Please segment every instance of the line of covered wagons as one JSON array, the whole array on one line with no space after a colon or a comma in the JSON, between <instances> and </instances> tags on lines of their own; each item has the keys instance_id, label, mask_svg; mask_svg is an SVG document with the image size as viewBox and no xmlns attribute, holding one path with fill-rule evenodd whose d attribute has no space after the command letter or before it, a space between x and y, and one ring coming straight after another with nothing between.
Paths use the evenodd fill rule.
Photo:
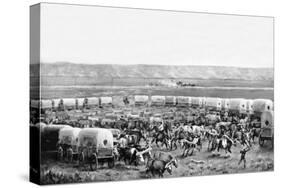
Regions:
<instances>
[{"instance_id":1,"label":"line of covered wagons","mask_svg":"<svg viewBox=\"0 0 281 188\"><path fill-rule=\"evenodd\" d=\"M47 159L51 156L55 157L56 156L58 160L66 160L70 162L74 160L79 162L79 166L89 165L91 170L97 169L99 164L107 163L109 168L114 167L115 163L114 146L116 143L114 139L114 136L118 130L111 129L97 128L77 128L66 125L47 125L43 123L39 123L32 126L30 131L33 131L33 135L40 135L41 143L41 151L42 157Z\"/></svg>"},{"instance_id":2,"label":"line of covered wagons","mask_svg":"<svg viewBox=\"0 0 281 188\"><path fill-rule=\"evenodd\" d=\"M262 130L260 137L260 143L262 146L265 140L273 140L274 125L273 120L274 120L273 115L273 102L269 99L260 99L226 98L202 97L178 96L165 96L155 95L151 96L145 95L133 95L134 106L156 106L163 107L161 106L180 107L193 107L204 108L209 110L222 111L227 111L242 114L247 114L259 118ZM115 104L112 97L89 97L87 98L76 98L54 99L51 100L49 99L38 101L31 100L31 107L35 108L48 109L61 109L65 110L90 108L103 106L107 106L111 107Z\"/></svg>"}]
</instances>

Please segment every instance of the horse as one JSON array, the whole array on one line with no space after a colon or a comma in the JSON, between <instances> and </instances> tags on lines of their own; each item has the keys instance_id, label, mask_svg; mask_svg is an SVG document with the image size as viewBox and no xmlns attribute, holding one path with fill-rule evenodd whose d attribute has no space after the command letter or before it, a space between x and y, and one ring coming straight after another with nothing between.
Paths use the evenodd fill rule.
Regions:
<instances>
[{"instance_id":1,"label":"horse","mask_svg":"<svg viewBox=\"0 0 281 188\"><path fill-rule=\"evenodd\" d=\"M162 132L159 132L155 135L151 141L151 145L154 141L156 143L157 147L159 147L158 142L162 142L162 147L165 143L165 145L167 149L170 148L171 148L171 140L168 135L163 132L165 131L160 131Z\"/></svg>"},{"instance_id":2,"label":"horse","mask_svg":"<svg viewBox=\"0 0 281 188\"><path fill-rule=\"evenodd\" d=\"M141 131L126 131L122 134L120 134L119 138L119 142L121 146L126 147L124 146L134 145L132 146L137 145L140 143L141 139L143 139L145 141L147 141L146 135Z\"/></svg>"},{"instance_id":3,"label":"horse","mask_svg":"<svg viewBox=\"0 0 281 188\"><path fill-rule=\"evenodd\" d=\"M217 146L217 139L219 135L217 131L215 129L211 129L205 132L205 137L207 138L208 142L207 151L213 151Z\"/></svg>"},{"instance_id":4,"label":"horse","mask_svg":"<svg viewBox=\"0 0 281 188\"><path fill-rule=\"evenodd\" d=\"M186 132L182 126L180 127L179 128L175 130L173 137L172 135L171 144L171 150L172 150L174 146L176 150L177 148L177 143L180 143L180 141L187 138L188 137L187 133L188 134L188 132Z\"/></svg>"},{"instance_id":5,"label":"horse","mask_svg":"<svg viewBox=\"0 0 281 188\"><path fill-rule=\"evenodd\" d=\"M235 145L234 141L228 136L227 135L223 135L222 138L218 139L217 151L218 153L220 149L224 149L226 154L229 152L230 153L232 153L231 149L232 145Z\"/></svg>"},{"instance_id":6,"label":"horse","mask_svg":"<svg viewBox=\"0 0 281 188\"><path fill-rule=\"evenodd\" d=\"M188 155L190 155L190 157L193 153L194 149L197 149L199 151L201 150L202 146L201 142L200 137L196 137L191 141L184 139L186 140L182 140L182 144L184 148L182 156L185 157ZM192 151L191 152L191 153L188 152Z\"/></svg>"},{"instance_id":7,"label":"horse","mask_svg":"<svg viewBox=\"0 0 281 188\"><path fill-rule=\"evenodd\" d=\"M255 138L257 137L258 139L261 132L261 129L259 128L252 128L251 130L250 128L250 132L249 136L252 142L255 143Z\"/></svg>"},{"instance_id":8,"label":"horse","mask_svg":"<svg viewBox=\"0 0 281 188\"><path fill-rule=\"evenodd\" d=\"M150 158L147 162L146 167L146 171L144 172L149 173L149 172L151 173L153 177L154 177L157 173L159 177L163 177L164 172L167 170L170 175L172 174L172 166L178 168L178 160L171 155L169 154L159 153L157 158L154 153L154 158Z\"/></svg>"}]
</instances>

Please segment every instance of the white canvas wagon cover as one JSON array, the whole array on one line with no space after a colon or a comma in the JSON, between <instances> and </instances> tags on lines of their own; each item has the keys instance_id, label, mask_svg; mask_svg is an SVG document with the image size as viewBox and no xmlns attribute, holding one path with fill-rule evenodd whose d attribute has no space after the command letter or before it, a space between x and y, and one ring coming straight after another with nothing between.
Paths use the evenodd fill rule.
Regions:
<instances>
[{"instance_id":1,"label":"white canvas wagon cover","mask_svg":"<svg viewBox=\"0 0 281 188\"><path fill-rule=\"evenodd\" d=\"M118 129L109 129L108 128L109 132L110 130L113 135L113 137L118 137L121 133L122 132Z\"/></svg>"},{"instance_id":2,"label":"white canvas wagon cover","mask_svg":"<svg viewBox=\"0 0 281 188\"><path fill-rule=\"evenodd\" d=\"M111 131L107 129L99 128L83 128L79 133L78 138L78 142L80 147L87 147L91 146L99 148L113 148L113 135Z\"/></svg>"},{"instance_id":3,"label":"white canvas wagon cover","mask_svg":"<svg viewBox=\"0 0 281 188\"><path fill-rule=\"evenodd\" d=\"M255 99L253 102L253 109L255 112L259 112L261 113L267 111L272 111L273 109L273 102L269 99Z\"/></svg>"},{"instance_id":4,"label":"white canvas wagon cover","mask_svg":"<svg viewBox=\"0 0 281 188\"><path fill-rule=\"evenodd\" d=\"M240 98L232 98L234 99L230 99L229 108L231 110L240 111L238 112L245 113L246 111L247 103L246 99Z\"/></svg>"},{"instance_id":5,"label":"white canvas wagon cover","mask_svg":"<svg viewBox=\"0 0 281 188\"><path fill-rule=\"evenodd\" d=\"M150 98L146 95L135 95L134 97L135 103L147 103L149 99Z\"/></svg>"},{"instance_id":6,"label":"white canvas wagon cover","mask_svg":"<svg viewBox=\"0 0 281 188\"><path fill-rule=\"evenodd\" d=\"M52 102L53 104L52 100L45 99L40 101L42 102L40 104L42 109L48 109L52 108Z\"/></svg>"},{"instance_id":7,"label":"white canvas wagon cover","mask_svg":"<svg viewBox=\"0 0 281 188\"><path fill-rule=\"evenodd\" d=\"M75 107L76 106L76 102L75 98L65 98L63 99L62 99L64 107Z\"/></svg>"},{"instance_id":8,"label":"white canvas wagon cover","mask_svg":"<svg viewBox=\"0 0 281 188\"><path fill-rule=\"evenodd\" d=\"M274 122L273 111L266 111L262 113L261 116L261 126L262 128L266 127L270 127L273 128L274 124Z\"/></svg>"},{"instance_id":9,"label":"white canvas wagon cover","mask_svg":"<svg viewBox=\"0 0 281 188\"><path fill-rule=\"evenodd\" d=\"M87 105L90 106L99 106L99 98L95 97L90 97L85 99L87 99Z\"/></svg>"},{"instance_id":10,"label":"white canvas wagon cover","mask_svg":"<svg viewBox=\"0 0 281 188\"><path fill-rule=\"evenodd\" d=\"M165 99L165 104L174 105L176 104L176 97L174 96L166 96Z\"/></svg>"},{"instance_id":11,"label":"white canvas wagon cover","mask_svg":"<svg viewBox=\"0 0 281 188\"><path fill-rule=\"evenodd\" d=\"M50 125L46 125L42 127L41 126L41 131L42 133L52 131L58 131L63 128L68 128L66 127L71 128L71 126L63 124L52 124Z\"/></svg>"},{"instance_id":12,"label":"white canvas wagon cover","mask_svg":"<svg viewBox=\"0 0 281 188\"><path fill-rule=\"evenodd\" d=\"M164 105L165 103L165 96L164 96L154 95L156 96L151 96L151 104L153 104Z\"/></svg>"},{"instance_id":13,"label":"white canvas wagon cover","mask_svg":"<svg viewBox=\"0 0 281 188\"><path fill-rule=\"evenodd\" d=\"M81 130L80 128L67 127L63 127L65 128L60 129L59 134L59 140L60 144L64 144L75 145L77 144L77 141L78 135Z\"/></svg>"},{"instance_id":14,"label":"white canvas wagon cover","mask_svg":"<svg viewBox=\"0 0 281 188\"><path fill-rule=\"evenodd\" d=\"M206 97L206 105L207 107L211 107L215 108L220 109L222 105L222 100L219 98L208 97L207 99Z\"/></svg>"},{"instance_id":15,"label":"white canvas wagon cover","mask_svg":"<svg viewBox=\"0 0 281 188\"><path fill-rule=\"evenodd\" d=\"M85 102L85 99L83 98L76 98L77 107L83 107Z\"/></svg>"},{"instance_id":16,"label":"white canvas wagon cover","mask_svg":"<svg viewBox=\"0 0 281 188\"><path fill-rule=\"evenodd\" d=\"M253 113L254 109L253 111L253 100L249 99L247 100L246 101L247 106L246 109L248 113Z\"/></svg>"},{"instance_id":17,"label":"white canvas wagon cover","mask_svg":"<svg viewBox=\"0 0 281 188\"><path fill-rule=\"evenodd\" d=\"M223 99L222 100L222 107L224 110L228 110L229 108L230 103L230 99L225 98Z\"/></svg>"},{"instance_id":18,"label":"white canvas wagon cover","mask_svg":"<svg viewBox=\"0 0 281 188\"><path fill-rule=\"evenodd\" d=\"M60 105L62 101L61 99L53 99L54 108L58 108Z\"/></svg>"},{"instance_id":19,"label":"white canvas wagon cover","mask_svg":"<svg viewBox=\"0 0 281 188\"><path fill-rule=\"evenodd\" d=\"M182 96L178 96L177 99L177 104L180 105L186 105L184 106L191 104L191 97Z\"/></svg>"},{"instance_id":20,"label":"white canvas wagon cover","mask_svg":"<svg viewBox=\"0 0 281 188\"><path fill-rule=\"evenodd\" d=\"M101 105L111 105L112 103L112 97L100 97Z\"/></svg>"},{"instance_id":21,"label":"white canvas wagon cover","mask_svg":"<svg viewBox=\"0 0 281 188\"><path fill-rule=\"evenodd\" d=\"M191 104L197 106L203 106L203 98L199 97L192 97L191 100Z\"/></svg>"}]
</instances>

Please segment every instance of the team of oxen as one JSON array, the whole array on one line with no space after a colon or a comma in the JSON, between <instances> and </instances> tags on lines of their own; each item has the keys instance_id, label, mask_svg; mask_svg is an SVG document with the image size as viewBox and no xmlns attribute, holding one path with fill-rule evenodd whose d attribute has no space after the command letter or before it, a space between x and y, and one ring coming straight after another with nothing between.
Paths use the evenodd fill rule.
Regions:
<instances>
[{"instance_id":1,"label":"team of oxen","mask_svg":"<svg viewBox=\"0 0 281 188\"><path fill-rule=\"evenodd\" d=\"M229 156L232 152L232 147L238 145L249 148L256 142L255 138L260 137L261 127L261 112L272 109L267 109L268 100L266 100L259 105L260 112L251 114L247 113L241 113L245 105L238 102L238 106L234 111L218 109L218 101L213 102L215 108L206 108L202 111L200 102L196 108L188 107L183 107L177 108L166 113L150 114L149 116L141 115L131 115L124 116L112 124L101 124L102 120L95 124L96 127L109 128L113 128L117 130L113 152L116 161L123 161L127 165L132 165L136 166L145 164L146 172L156 176L162 177L165 171L171 174L173 167L178 167L179 156L173 156L170 151L177 150L179 147L182 151L182 157L192 156L196 152L201 152L203 143L207 143L207 151L214 153L222 151Z\"/></svg>"}]
</instances>

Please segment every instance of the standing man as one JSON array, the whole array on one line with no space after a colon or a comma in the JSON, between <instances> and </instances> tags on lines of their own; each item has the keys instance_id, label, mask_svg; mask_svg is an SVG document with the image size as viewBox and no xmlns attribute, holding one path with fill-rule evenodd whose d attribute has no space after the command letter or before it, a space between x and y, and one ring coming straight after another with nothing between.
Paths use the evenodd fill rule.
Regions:
<instances>
[{"instance_id":1,"label":"standing man","mask_svg":"<svg viewBox=\"0 0 281 188\"><path fill-rule=\"evenodd\" d=\"M246 146L241 150L240 151L240 155L241 153L240 158L240 162L239 160L238 165L240 165L243 160L244 166L245 169L246 167L246 160L245 156L246 158L246 154L250 149L250 148L246 143Z\"/></svg>"}]
</instances>

